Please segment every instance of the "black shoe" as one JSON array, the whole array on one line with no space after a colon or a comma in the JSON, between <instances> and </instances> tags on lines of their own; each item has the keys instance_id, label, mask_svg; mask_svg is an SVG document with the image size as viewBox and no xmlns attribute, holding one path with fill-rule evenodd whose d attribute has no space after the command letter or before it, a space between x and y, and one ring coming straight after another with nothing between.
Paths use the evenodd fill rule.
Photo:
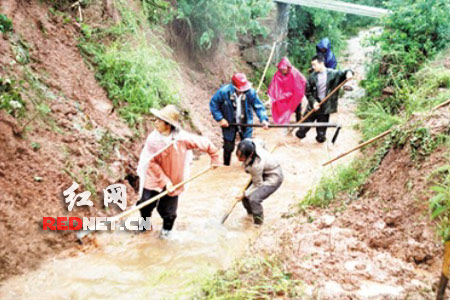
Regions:
<instances>
[{"instance_id":1,"label":"black shoe","mask_svg":"<svg viewBox=\"0 0 450 300\"><path fill-rule=\"evenodd\" d=\"M324 143L326 141L326 137L322 136L316 136L316 141L319 143Z\"/></svg>"},{"instance_id":2,"label":"black shoe","mask_svg":"<svg viewBox=\"0 0 450 300\"><path fill-rule=\"evenodd\" d=\"M299 139L301 139L305 138L306 135L300 132L302 131L298 130L297 130L295 134Z\"/></svg>"},{"instance_id":3,"label":"black shoe","mask_svg":"<svg viewBox=\"0 0 450 300\"><path fill-rule=\"evenodd\" d=\"M264 220L263 215L253 215L253 220L255 225L262 225Z\"/></svg>"}]
</instances>

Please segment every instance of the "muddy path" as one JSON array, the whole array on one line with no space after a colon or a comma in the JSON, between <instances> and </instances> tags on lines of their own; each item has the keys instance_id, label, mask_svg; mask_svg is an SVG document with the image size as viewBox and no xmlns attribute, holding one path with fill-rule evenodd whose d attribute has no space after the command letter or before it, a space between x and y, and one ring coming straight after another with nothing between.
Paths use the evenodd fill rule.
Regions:
<instances>
[{"instance_id":1,"label":"muddy path","mask_svg":"<svg viewBox=\"0 0 450 300\"><path fill-rule=\"evenodd\" d=\"M329 130L327 134L328 143L316 144L314 131L301 141L292 136L285 136L282 130L256 131L255 136L264 139L269 149L281 140L285 142L276 150L275 155L281 163L285 174L285 180L281 188L264 203L265 215L265 225L258 229L254 228L241 205L237 206L224 226L220 224L220 219L232 201L232 194L241 188L247 176L234 158L232 167L213 170L191 184L188 189L180 198L178 216L172 238L168 240L161 240L157 237L161 223L159 216L154 214L153 223L156 231L144 234L116 233L96 234L98 247L85 248L80 251L71 251L44 262L38 270L5 281L0 288L0 299L28 299L38 296L53 299L156 299L185 296L197 288L192 282L207 276L220 269L228 267L237 258L243 255L251 242L258 236L262 238L261 244L266 243L273 228L281 226L287 221L280 216L301 200L308 190L315 185L323 174L329 172L333 166L326 168L319 167L326 160L358 144L360 137L353 127L358 122L354 114L356 98L360 97L363 92L356 83L363 78L363 60L368 57L361 45L362 34L348 41L348 62L341 61L341 68L350 67L357 72L356 79L351 84L355 90L346 93L340 101L339 112L331 117L331 121L341 124L343 128L335 145L329 142L335 130ZM192 173L202 169L209 164L209 158L203 156L193 162ZM346 163L358 154L354 153L339 161L339 163Z\"/></svg>"}]
</instances>

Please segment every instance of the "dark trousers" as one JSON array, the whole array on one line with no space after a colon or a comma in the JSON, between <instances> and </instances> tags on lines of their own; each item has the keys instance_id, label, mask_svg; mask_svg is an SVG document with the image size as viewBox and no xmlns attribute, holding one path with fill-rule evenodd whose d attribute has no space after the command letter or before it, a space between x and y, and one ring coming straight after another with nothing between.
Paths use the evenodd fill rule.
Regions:
<instances>
[{"instance_id":1,"label":"dark trousers","mask_svg":"<svg viewBox=\"0 0 450 300\"><path fill-rule=\"evenodd\" d=\"M302 117L301 114L301 108L302 104L300 103L297 107L295 111L296 122L300 121L301 117Z\"/></svg>"},{"instance_id":2,"label":"dark trousers","mask_svg":"<svg viewBox=\"0 0 450 300\"><path fill-rule=\"evenodd\" d=\"M235 146L236 135L235 135L233 140L231 141L224 140L223 149L223 153L224 165L229 166L231 162L231 156L234 150ZM243 134L239 132L240 133L236 133L239 134L241 141L243 138Z\"/></svg>"},{"instance_id":3,"label":"dark trousers","mask_svg":"<svg viewBox=\"0 0 450 300\"><path fill-rule=\"evenodd\" d=\"M317 121L319 123L324 123L329 122L329 119L330 115L328 114L321 114L313 113L310 117L305 120L305 122L313 122ZM326 135L327 127L316 127L316 133L317 131L316 140L317 142L321 143L325 142L326 138ZM296 132L296 136L301 139L305 137L307 133L310 129L310 127L300 127L298 131Z\"/></svg>"},{"instance_id":4,"label":"dark trousers","mask_svg":"<svg viewBox=\"0 0 450 300\"><path fill-rule=\"evenodd\" d=\"M263 218L263 209L262 202L266 199L280 187L282 183L283 179L282 176L278 183L274 185L263 185L258 188L247 197L242 200L243 205L247 212L249 214Z\"/></svg>"},{"instance_id":5,"label":"dark trousers","mask_svg":"<svg viewBox=\"0 0 450 300\"><path fill-rule=\"evenodd\" d=\"M163 229L168 230L172 230L175 220L177 216L178 196L170 196L166 195L160 199L140 209L141 214L142 218L151 217L153 211L156 206L159 214L163 220ZM152 190L144 189L142 195L141 199L137 203L137 205L159 194L159 192Z\"/></svg>"}]
</instances>

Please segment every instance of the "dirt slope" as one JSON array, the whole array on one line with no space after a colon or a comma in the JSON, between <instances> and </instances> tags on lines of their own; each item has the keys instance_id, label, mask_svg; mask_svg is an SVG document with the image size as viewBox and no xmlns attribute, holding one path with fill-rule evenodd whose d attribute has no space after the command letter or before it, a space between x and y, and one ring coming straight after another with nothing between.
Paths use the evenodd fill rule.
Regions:
<instances>
[{"instance_id":1,"label":"dirt slope","mask_svg":"<svg viewBox=\"0 0 450 300\"><path fill-rule=\"evenodd\" d=\"M77 27L73 21L64 21L62 16L57 16L49 13L49 7L40 1L25 1L1 0L0 12L6 14L13 22L14 33L0 38L0 76L22 82L19 88L27 110L25 117L17 121L1 110L0 115L0 199L0 281L9 275L22 273L26 269L36 267L44 257L55 255L65 248L76 246L74 234L41 232L40 225L43 216L63 216L68 214L66 205L63 201L62 191L71 186L72 179L64 169L78 175L95 165L103 149L99 137L108 131L113 137L128 140L131 133L127 126L119 120L115 113L111 113L112 105L103 89L97 84L92 71L87 68L77 48ZM112 171L111 175L98 174L93 180L99 190L114 182L120 181L126 172L125 167L130 160L125 151L121 149L123 155L120 159L111 154L110 166ZM38 115L28 126L21 137L13 134L35 115L38 106L43 104L50 108L50 112ZM16 62L19 43L26 43L29 48L29 61L23 64ZM92 209L78 211L82 214L93 213ZM40 144L40 149L33 150L32 143ZM118 167L113 161L119 161L124 167ZM87 186L78 181L85 191Z\"/></svg>"}]
</instances>

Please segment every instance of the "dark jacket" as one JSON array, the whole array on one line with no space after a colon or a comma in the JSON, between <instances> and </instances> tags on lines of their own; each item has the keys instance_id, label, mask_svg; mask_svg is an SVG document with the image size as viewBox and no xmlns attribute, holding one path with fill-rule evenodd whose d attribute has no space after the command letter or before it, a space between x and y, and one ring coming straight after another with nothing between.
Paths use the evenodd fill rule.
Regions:
<instances>
[{"instance_id":1,"label":"dark jacket","mask_svg":"<svg viewBox=\"0 0 450 300\"><path fill-rule=\"evenodd\" d=\"M330 42L328 38L323 38L316 46L317 54L320 54L324 55L325 59L325 66L328 68L332 69L336 69L337 65L337 61L334 54L331 50L331 47ZM326 49L326 53L321 52L321 49Z\"/></svg>"},{"instance_id":2,"label":"dark jacket","mask_svg":"<svg viewBox=\"0 0 450 300\"><path fill-rule=\"evenodd\" d=\"M235 123L235 110L232 103L231 96L236 92L235 88L231 83L223 86L215 93L210 102L210 110L214 119L218 121L225 119L230 123ZM268 121L268 119L264 105L259 98L253 88L250 88L245 94L245 113L247 124L253 124L253 116L252 109L254 110L261 122ZM234 140L237 129L234 125L226 128L222 128L223 135L225 140L230 141ZM244 127L243 132L244 138L252 138L252 127Z\"/></svg>"},{"instance_id":3,"label":"dark jacket","mask_svg":"<svg viewBox=\"0 0 450 300\"><path fill-rule=\"evenodd\" d=\"M307 82L305 94L308 100L308 112L312 109L315 103L321 101L318 97L318 90L317 86L318 80L318 74L314 71L309 77ZM346 70L337 70L327 69L326 95L327 95L346 79L346 74L348 71L352 72L350 69ZM329 114L337 112L339 91L337 91L323 104L317 113L320 114Z\"/></svg>"}]
</instances>

